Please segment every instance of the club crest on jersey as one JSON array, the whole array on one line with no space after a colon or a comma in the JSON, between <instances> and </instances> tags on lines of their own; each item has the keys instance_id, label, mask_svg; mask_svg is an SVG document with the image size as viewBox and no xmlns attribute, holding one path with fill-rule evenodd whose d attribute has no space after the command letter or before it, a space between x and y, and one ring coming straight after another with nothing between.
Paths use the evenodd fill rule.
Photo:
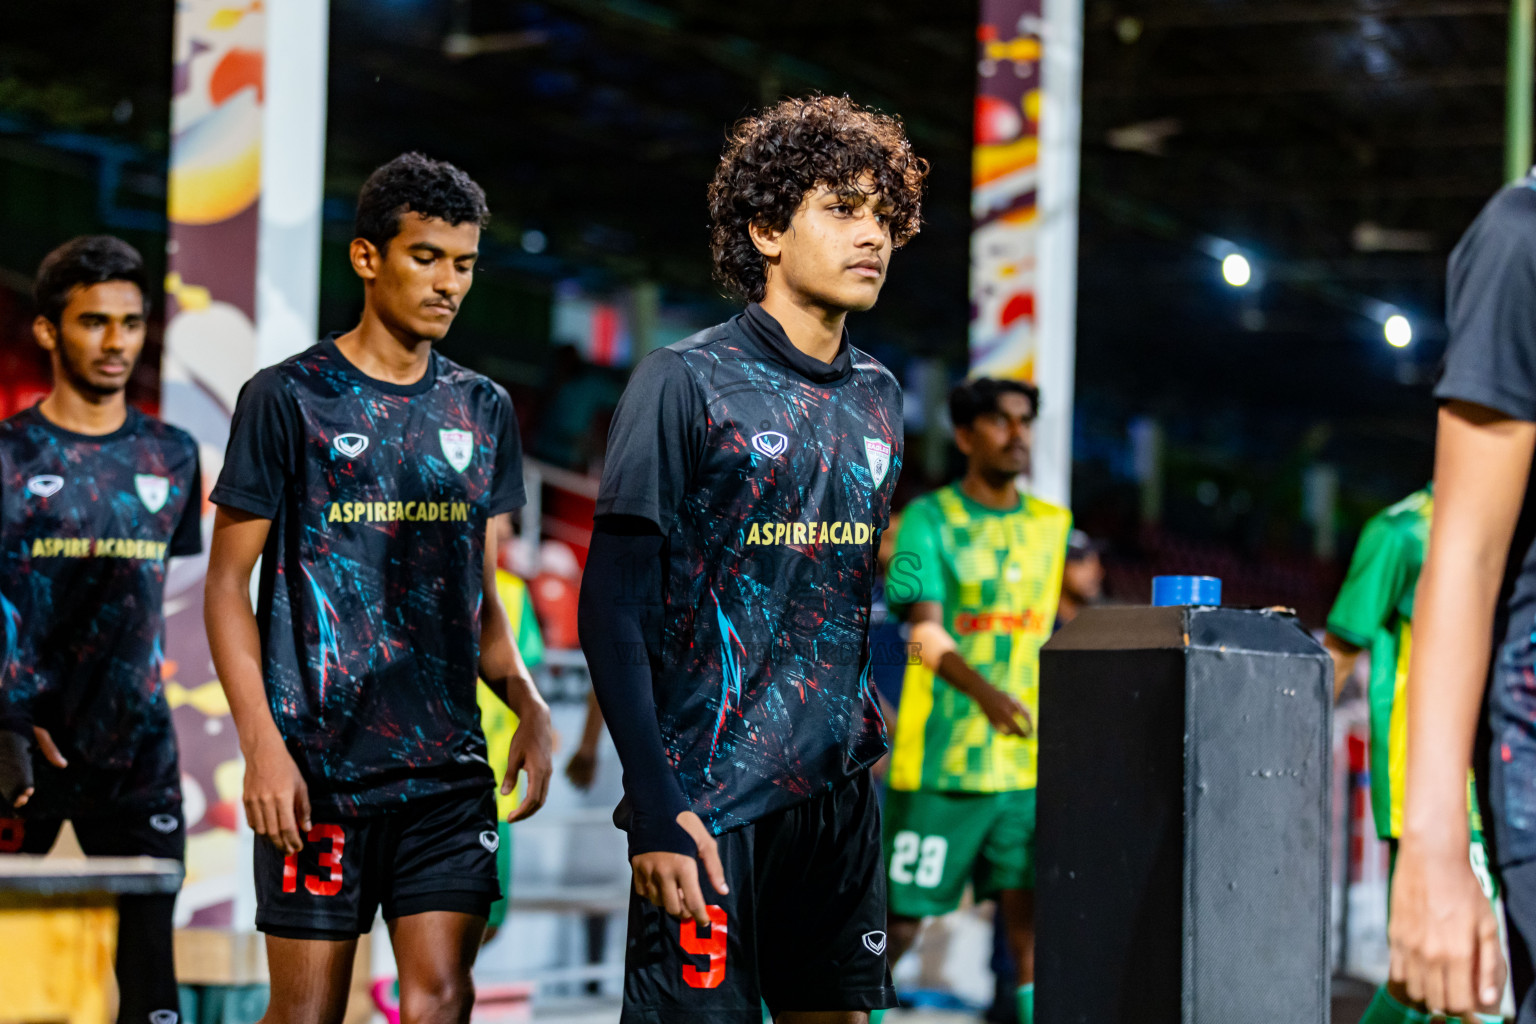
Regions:
<instances>
[{"instance_id":1,"label":"club crest on jersey","mask_svg":"<svg viewBox=\"0 0 1536 1024\"><path fill-rule=\"evenodd\" d=\"M875 438L865 436L864 442L874 487L878 487L884 479L889 469L892 450L891 445Z\"/></svg>"},{"instance_id":2,"label":"club crest on jersey","mask_svg":"<svg viewBox=\"0 0 1536 1024\"><path fill-rule=\"evenodd\" d=\"M777 431L762 431L751 438L751 445L760 453L771 458L775 458L783 454L788 449L789 439L785 434Z\"/></svg>"},{"instance_id":3,"label":"club crest on jersey","mask_svg":"<svg viewBox=\"0 0 1536 1024\"><path fill-rule=\"evenodd\" d=\"M61 476L48 474L35 476L27 480L26 489L34 495L45 498L49 497L61 490L64 484L64 480Z\"/></svg>"},{"instance_id":4,"label":"club crest on jersey","mask_svg":"<svg viewBox=\"0 0 1536 1024\"><path fill-rule=\"evenodd\" d=\"M869 951L878 956L883 954L887 944L886 933L882 931L872 931L865 933L862 937L863 944Z\"/></svg>"},{"instance_id":5,"label":"club crest on jersey","mask_svg":"<svg viewBox=\"0 0 1536 1024\"><path fill-rule=\"evenodd\" d=\"M445 457L450 465L457 471L462 473L468 466L472 458L474 446L474 435L471 431L443 429L439 431L441 446Z\"/></svg>"},{"instance_id":6,"label":"club crest on jersey","mask_svg":"<svg viewBox=\"0 0 1536 1024\"><path fill-rule=\"evenodd\" d=\"M175 831L179 824L178 818L171 814L155 814L149 820L150 827L163 834L169 834Z\"/></svg>"},{"instance_id":7,"label":"club crest on jersey","mask_svg":"<svg viewBox=\"0 0 1536 1024\"><path fill-rule=\"evenodd\" d=\"M499 835L493 831L481 831L478 838L482 846L490 852L495 853L499 847Z\"/></svg>"},{"instance_id":8,"label":"club crest on jersey","mask_svg":"<svg viewBox=\"0 0 1536 1024\"><path fill-rule=\"evenodd\" d=\"M142 503L150 513L158 513L165 505L170 495L170 482L168 478L150 474L136 474L134 479L137 493Z\"/></svg>"},{"instance_id":9,"label":"club crest on jersey","mask_svg":"<svg viewBox=\"0 0 1536 1024\"><path fill-rule=\"evenodd\" d=\"M336 451L350 459L354 458L369 448L370 440L367 436L355 433L345 433L336 436L333 441L333 445Z\"/></svg>"}]
</instances>

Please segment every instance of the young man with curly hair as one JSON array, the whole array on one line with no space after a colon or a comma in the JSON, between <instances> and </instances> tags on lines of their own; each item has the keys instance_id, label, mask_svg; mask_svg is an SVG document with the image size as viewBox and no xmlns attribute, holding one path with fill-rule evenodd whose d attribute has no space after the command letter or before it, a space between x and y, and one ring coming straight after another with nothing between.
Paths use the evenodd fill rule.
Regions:
<instances>
[{"instance_id":1,"label":"young man with curly hair","mask_svg":"<svg viewBox=\"0 0 1536 1024\"><path fill-rule=\"evenodd\" d=\"M4 678L0 682L0 854L45 854L52 848L67 818L87 854L184 859L186 840L177 745L163 679L164 594L169 558L200 553L202 496L197 444L187 433L134 410L125 393L147 337L148 275L139 252L115 236L88 236L68 241L44 257L35 284L34 338L52 359L53 388L40 402L0 423L0 614L7 636ZM176 1019L178 994L173 952L174 893L120 897L116 964L121 1022Z\"/></svg>"},{"instance_id":2,"label":"young man with curly hair","mask_svg":"<svg viewBox=\"0 0 1536 1024\"><path fill-rule=\"evenodd\" d=\"M623 1017L624 1024L759 1022L764 1000L778 1021L853 1024L895 1002L885 955L885 891L878 806L867 770L887 749L884 725L870 681L867 633L876 555L902 458L901 394L891 373L847 341L845 318L875 305L894 251L917 233L926 163L913 154L899 121L835 96L784 102L736 125L708 191L717 280L749 304L738 317L650 355L636 369L616 412L581 598L580 631L597 694L623 763L626 798L616 817L628 830L633 877Z\"/></svg>"},{"instance_id":3,"label":"young man with curly hair","mask_svg":"<svg viewBox=\"0 0 1536 1024\"><path fill-rule=\"evenodd\" d=\"M528 771L527 795L512 818L533 814L545 797L551 765L550 717L518 652L496 585L497 538L524 500L519 439L511 403L504 389L436 353L471 285L486 206L481 188L456 167L412 153L379 167L362 187L350 257L365 286L360 324L256 375L242 391L233 419L226 463L211 497L218 506L204 600L210 647L234 717L246 763L243 806L259 840L255 858L258 928L266 933L272 988L266 1021L339 1024L344 1014L357 937L369 931L381 905L399 966L401 1019L413 1024L467 1022L474 996L470 972L491 905L498 897L496 803L475 691L481 677L518 716L502 791ZM253 615L248 582L260 556L259 612Z\"/></svg>"}]
</instances>

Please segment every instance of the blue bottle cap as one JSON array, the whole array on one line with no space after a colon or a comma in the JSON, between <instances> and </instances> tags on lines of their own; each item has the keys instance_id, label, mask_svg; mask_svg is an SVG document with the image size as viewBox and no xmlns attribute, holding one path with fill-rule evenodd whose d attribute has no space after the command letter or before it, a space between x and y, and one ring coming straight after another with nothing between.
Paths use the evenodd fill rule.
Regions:
<instances>
[{"instance_id":1,"label":"blue bottle cap","mask_svg":"<svg viewBox=\"0 0 1536 1024\"><path fill-rule=\"evenodd\" d=\"M1153 578L1151 605L1156 606L1208 605L1221 605L1221 579L1207 576L1159 576Z\"/></svg>"}]
</instances>

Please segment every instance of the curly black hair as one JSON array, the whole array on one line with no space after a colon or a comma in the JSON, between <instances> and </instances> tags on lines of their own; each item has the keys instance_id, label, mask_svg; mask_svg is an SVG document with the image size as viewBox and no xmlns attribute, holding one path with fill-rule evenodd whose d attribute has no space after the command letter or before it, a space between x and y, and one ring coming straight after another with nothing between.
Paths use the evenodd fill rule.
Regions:
<instances>
[{"instance_id":1,"label":"curly black hair","mask_svg":"<svg viewBox=\"0 0 1536 1024\"><path fill-rule=\"evenodd\" d=\"M38 313L57 326L74 288L121 280L136 284L148 304L148 277L142 257L132 245L114 236L100 235L77 237L59 246L46 255L39 266L34 283L34 300Z\"/></svg>"},{"instance_id":2,"label":"curly black hair","mask_svg":"<svg viewBox=\"0 0 1536 1024\"><path fill-rule=\"evenodd\" d=\"M982 377L962 382L950 392L948 402L952 424L957 427L970 427L979 416L997 411L998 400L1003 393L1021 394L1030 400L1031 418L1038 415L1040 407L1040 393L1038 387L1026 381Z\"/></svg>"},{"instance_id":3,"label":"curly black hair","mask_svg":"<svg viewBox=\"0 0 1536 1024\"><path fill-rule=\"evenodd\" d=\"M712 223L711 242L715 279L731 292L749 302L762 301L766 282L765 259L754 245L747 229L753 222L771 230L785 230L806 194L821 185L846 194L880 195L892 205L890 224L894 245L899 248L920 231L921 201L929 164L914 154L900 119L864 108L846 96L815 95L805 99L791 98L735 124L707 193Z\"/></svg>"},{"instance_id":4,"label":"curly black hair","mask_svg":"<svg viewBox=\"0 0 1536 1024\"><path fill-rule=\"evenodd\" d=\"M438 218L453 226L472 221L482 228L490 221L484 190L463 171L450 163L434 160L418 152L409 152L396 157L372 172L364 184L359 196L355 221L355 237L366 239L382 251L399 231L400 218L408 211L426 218Z\"/></svg>"}]
</instances>

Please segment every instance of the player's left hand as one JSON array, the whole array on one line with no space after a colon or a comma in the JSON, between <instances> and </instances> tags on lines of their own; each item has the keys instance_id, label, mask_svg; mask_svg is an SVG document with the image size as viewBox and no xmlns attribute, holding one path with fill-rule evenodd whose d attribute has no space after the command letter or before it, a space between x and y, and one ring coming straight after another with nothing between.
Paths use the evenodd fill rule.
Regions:
<instances>
[{"instance_id":1,"label":"player's left hand","mask_svg":"<svg viewBox=\"0 0 1536 1024\"><path fill-rule=\"evenodd\" d=\"M595 779L598 755L595 749L578 748L569 760L565 769L565 775L575 788L584 791L590 789Z\"/></svg>"},{"instance_id":2,"label":"player's left hand","mask_svg":"<svg viewBox=\"0 0 1536 1024\"><path fill-rule=\"evenodd\" d=\"M33 730L36 743L48 761L56 767L61 768L67 767L68 762L55 742L48 730L34 725Z\"/></svg>"},{"instance_id":3,"label":"player's left hand","mask_svg":"<svg viewBox=\"0 0 1536 1024\"><path fill-rule=\"evenodd\" d=\"M532 816L545 802L553 769L553 730L548 707L541 700L517 711L519 723L510 744L507 767L501 788L502 795L509 795L515 790L519 771L527 773L527 783L524 798L508 817L508 822L515 822Z\"/></svg>"}]
</instances>

